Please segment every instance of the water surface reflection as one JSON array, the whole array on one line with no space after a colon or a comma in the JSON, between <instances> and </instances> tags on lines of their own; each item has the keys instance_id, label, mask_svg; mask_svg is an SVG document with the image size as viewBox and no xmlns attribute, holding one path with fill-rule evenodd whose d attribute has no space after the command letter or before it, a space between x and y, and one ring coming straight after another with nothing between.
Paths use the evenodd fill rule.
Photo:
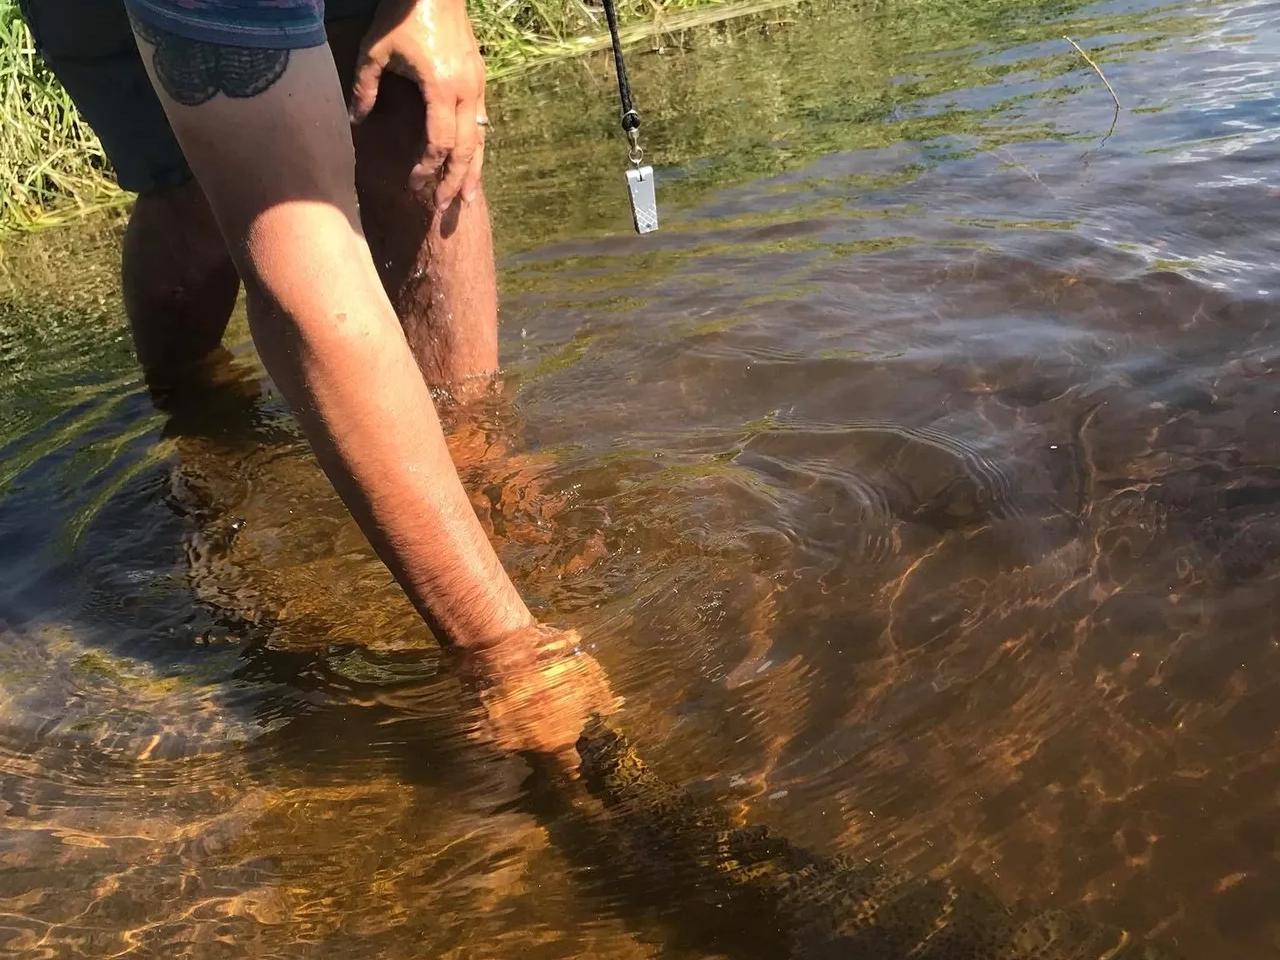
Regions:
<instances>
[{"instance_id":1,"label":"water surface reflection","mask_svg":"<svg viewBox=\"0 0 1280 960\"><path fill-rule=\"evenodd\" d=\"M844 10L810 6L667 46L633 66L670 212L658 236L626 234L606 64L568 64L504 87L494 98L494 203L503 247L505 392L450 425L476 503L521 585L545 616L581 627L628 704L619 719L661 771L816 849L885 856L918 871L973 870L1006 898L1075 905L1196 956L1270 957L1280 941L1271 905L1280 897L1275 582L1280 554L1275 308L1274 4L1019 6L959 3ZM154 412L137 384L110 274L117 229L108 221L6 250L0 349L17 387L0 393L0 799L0 937L14 955L511 956L700 956L585 876L524 803L525 765L486 750L469 700L319 474L247 352L214 403L172 420ZM1060 36L1069 32L1094 52L1126 105L1111 138L1111 97Z\"/></svg>"}]
</instances>

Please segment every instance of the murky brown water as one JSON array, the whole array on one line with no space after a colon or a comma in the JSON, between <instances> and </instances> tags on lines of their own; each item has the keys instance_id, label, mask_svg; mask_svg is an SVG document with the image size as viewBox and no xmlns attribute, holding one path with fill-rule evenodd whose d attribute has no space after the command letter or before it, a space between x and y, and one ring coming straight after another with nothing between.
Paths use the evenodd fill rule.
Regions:
<instances>
[{"instance_id":1,"label":"murky brown water","mask_svg":"<svg viewBox=\"0 0 1280 960\"><path fill-rule=\"evenodd\" d=\"M1274 4L1036 6L964 3L803 8L683 38L631 66L666 204L664 232L642 240L626 232L607 60L562 64L495 90L492 180L504 266L505 394L450 427L467 480L519 583L545 617L581 628L627 703L620 719L655 766L815 849L883 856L921 871L973 870L1006 898L1076 905L1195 957L1265 958L1280 954L1280 603L1280 387L1276 384L1279 223ZM119 222L109 217L6 248L0 336L0 790L0 951L10 956L702 957L648 909L641 879L625 897L589 882L609 858L557 844L521 801L525 767L476 741L476 713L307 455L249 351L240 348L227 389L199 415L168 420L150 406L135 374L111 274ZM1124 105L1113 134L1110 96L1063 40L1067 32L1095 51Z\"/></svg>"}]
</instances>

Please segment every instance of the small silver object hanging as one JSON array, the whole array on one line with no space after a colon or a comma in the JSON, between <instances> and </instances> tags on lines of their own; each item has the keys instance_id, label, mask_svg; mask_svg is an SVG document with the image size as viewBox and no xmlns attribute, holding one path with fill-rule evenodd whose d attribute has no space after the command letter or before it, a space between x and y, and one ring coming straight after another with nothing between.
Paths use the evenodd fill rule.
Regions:
<instances>
[{"instance_id":1,"label":"small silver object hanging","mask_svg":"<svg viewBox=\"0 0 1280 960\"><path fill-rule=\"evenodd\" d=\"M652 166L644 166L626 170L626 177L635 229L640 235L658 230L658 215Z\"/></svg>"},{"instance_id":2,"label":"small silver object hanging","mask_svg":"<svg viewBox=\"0 0 1280 960\"><path fill-rule=\"evenodd\" d=\"M643 152L638 143L637 131L633 129L627 132L631 143L630 158L634 168L626 170L626 179L636 233L643 234L656 231L658 227L658 214L653 169L647 165L642 166Z\"/></svg>"}]
</instances>

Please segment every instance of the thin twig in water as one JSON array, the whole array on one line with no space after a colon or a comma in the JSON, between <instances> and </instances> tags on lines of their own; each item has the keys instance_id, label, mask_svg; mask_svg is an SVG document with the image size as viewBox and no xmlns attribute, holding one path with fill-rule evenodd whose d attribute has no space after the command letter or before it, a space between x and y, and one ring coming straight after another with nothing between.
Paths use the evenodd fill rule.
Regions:
<instances>
[{"instance_id":1,"label":"thin twig in water","mask_svg":"<svg viewBox=\"0 0 1280 960\"><path fill-rule=\"evenodd\" d=\"M1050 187L1040 178L1039 174L1018 160L1003 146L998 146L994 149L984 151L1002 163L1018 168L1031 181L1043 187L1057 199L1060 195Z\"/></svg>"},{"instance_id":2,"label":"thin twig in water","mask_svg":"<svg viewBox=\"0 0 1280 960\"><path fill-rule=\"evenodd\" d=\"M1078 43L1069 36L1064 36L1065 40L1071 44L1090 67L1095 71L1106 87L1114 101L1114 112L1111 127L1102 142L1106 141L1113 133L1117 123L1121 105L1118 97L1110 82L1100 67Z\"/></svg>"}]
</instances>

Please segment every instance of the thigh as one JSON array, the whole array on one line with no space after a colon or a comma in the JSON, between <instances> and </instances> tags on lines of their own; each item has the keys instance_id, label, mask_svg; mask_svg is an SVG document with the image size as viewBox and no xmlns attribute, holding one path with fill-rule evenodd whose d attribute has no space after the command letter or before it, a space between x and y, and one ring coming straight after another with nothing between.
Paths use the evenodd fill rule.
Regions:
<instances>
[{"instance_id":1,"label":"thigh","mask_svg":"<svg viewBox=\"0 0 1280 960\"><path fill-rule=\"evenodd\" d=\"M352 130L358 167L364 166L364 179L375 169L384 174L403 172L406 182L410 169L421 157L425 144L425 106L420 92L414 84L386 70L380 78L377 101L370 117ZM361 41L370 23L378 0L326 0L326 25L329 44L345 96L349 99Z\"/></svg>"},{"instance_id":2,"label":"thigh","mask_svg":"<svg viewBox=\"0 0 1280 960\"><path fill-rule=\"evenodd\" d=\"M43 61L67 91L82 116L98 136L122 188L142 194L186 183L192 175L140 59L121 0L18 0Z\"/></svg>"},{"instance_id":3,"label":"thigh","mask_svg":"<svg viewBox=\"0 0 1280 960\"><path fill-rule=\"evenodd\" d=\"M410 172L424 154L426 125L424 99L415 84L388 71L381 75L376 102L369 116L352 130L356 161L356 186L360 203L362 222L388 292L393 294L416 268L424 253L431 216L426 197L415 197L408 188ZM371 15L330 19L327 23L329 43L345 94L348 98L360 43L371 19ZM345 0L349 9L361 0Z\"/></svg>"}]
</instances>

